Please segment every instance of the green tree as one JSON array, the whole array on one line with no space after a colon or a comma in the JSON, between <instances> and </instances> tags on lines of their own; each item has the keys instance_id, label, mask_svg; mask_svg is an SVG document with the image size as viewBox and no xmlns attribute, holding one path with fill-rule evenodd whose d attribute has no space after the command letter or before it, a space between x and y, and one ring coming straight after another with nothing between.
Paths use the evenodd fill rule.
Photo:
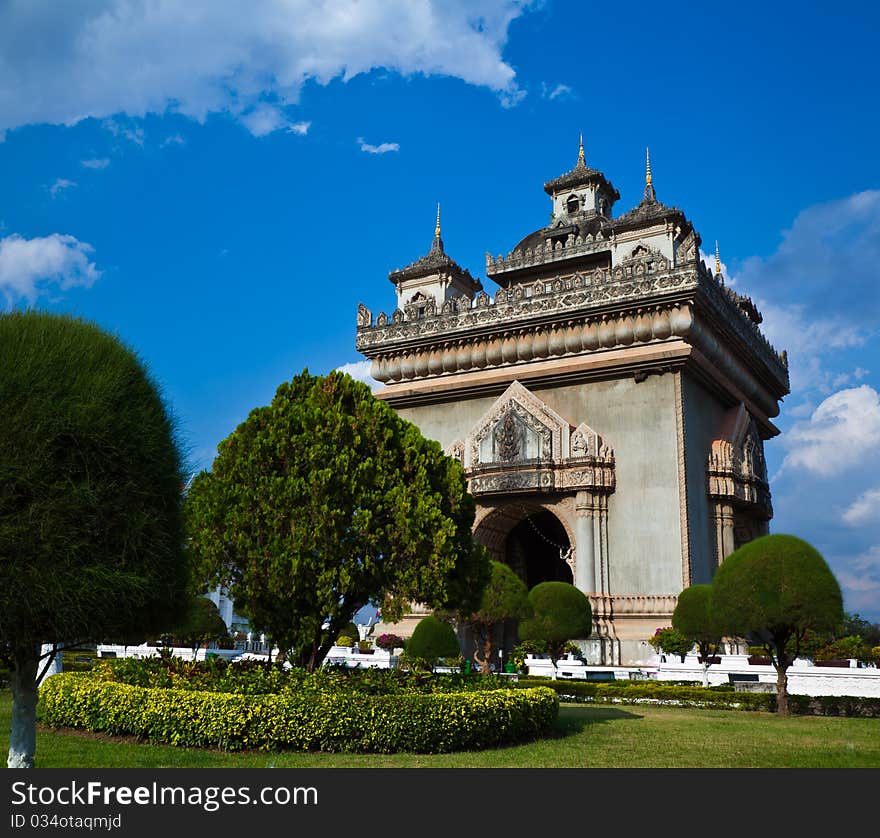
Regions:
<instances>
[{"instance_id":1,"label":"green tree","mask_svg":"<svg viewBox=\"0 0 880 838\"><path fill-rule=\"evenodd\" d=\"M823 557L808 543L792 535L777 534L764 536L749 542L726 558L717 571L713 583L712 601L718 623L724 634L746 637L754 644L763 646L777 671L777 705L780 715L789 715L787 687L787 670L800 653L800 645L809 632L831 632L841 623L843 616L841 591L838 583Z\"/></svg>"},{"instance_id":2,"label":"green tree","mask_svg":"<svg viewBox=\"0 0 880 838\"><path fill-rule=\"evenodd\" d=\"M488 675L493 649L493 634L498 626L507 620L520 621L532 615L528 591L525 584L508 565L494 560L490 562L491 574L477 611L470 614L460 615L460 621L473 629L475 646L474 660L480 665L483 673Z\"/></svg>"},{"instance_id":3,"label":"green tree","mask_svg":"<svg viewBox=\"0 0 880 838\"><path fill-rule=\"evenodd\" d=\"M554 665L563 653L566 643L575 639L583 639L589 637L592 629L592 615L589 601L585 594L573 585L565 582L550 581L541 583L531 589L528 599L533 615L520 623L519 633L522 640L546 643L549 656Z\"/></svg>"},{"instance_id":4,"label":"green tree","mask_svg":"<svg viewBox=\"0 0 880 838\"><path fill-rule=\"evenodd\" d=\"M831 641L817 650L814 656L814 660L819 661L856 659L862 663L872 663L874 658L871 647L867 645L860 635L851 635Z\"/></svg>"},{"instance_id":5,"label":"green tree","mask_svg":"<svg viewBox=\"0 0 880 838\"><path fill-rule=\"evenodd\" d=\"M171 418L157 388L137 356L114 337L94 325L75 318L30 311L0 315L0 536L0 648L10 665L13 706L8 766L32 767L35 750L35 714L41 643L62 641L67 645L166 629L179 618L188 582L181 514L183 469Z\"/></svg>"},{"instance_id":6,"label":"green tree","mask_svg":"<svg viewBox=\"0 0 880 838\"><path fill-rule=\"evenodd\" d=\"M432 615L421 619L415 627L411 636L406 643L405 650L407 659L411 661L424 660L432 669L439 658L454 657L460 654L459 643L454 629L451 624Z\"/></svg>"},{"instance_id":7,"label":"green tree","mask_svg":"<svg viewBox=\"0 0 880 838\"><path fill-rule=\"evenodd\" d=\"M475 609L488 576L488 559L473 543L471 533L475 510L461 465L371 393L367 386L338 371L317 378L306 371L280 386L270 405L254 409L243 423L221 443L211 471L197 475L186 497L189 534L202 581L224 585L252 626L272 637L293 664L312 670L319 666L337 636L364 602L385 600L384 618L396 619L403 601L417 601L436 608Z\"/></svg>"},{"instance_id":8,"label":"green tree","mask_svg":"<svg viewBox=\"0 0 880 838\"><path fill-rule=\"evenodd\" d=\"M203 644L223 639L229 636L228 630L214 602L203 596L190 596L184 620L175 628L170 633L192 649L194 658L199 647Z\"/></svg>"},{"instance_id":9,"label":"green tree","mask_svg":"<svg viewBox=\"0 0 880 838\"><path fill-rule=\"evenodd\" d=\"M880 623L871 623L867 620L861 617L858 613L846 612L844 618L833 639L840 639L845 637L857 636L861 637L865 644L870 647L880 644Z\"/></svg>"},{"instance_id":10,"label":"green tree","mask_svg":"<svg viewBox=\"0 0 880 838\"><path fill-rule=\"evenodd\" d=\"M703 584L691 586L683 590L680 595L672 616L673 627L683 635L691 646L696 645L702 660L702 686L708 687L708 669L711 664L711 657L720 652L723 635L717 624L712 606L712 586Z\"/></svg>"},{"instance_id":11,"label":"green tree","mask_svg":"<svg viewBox=\"0 0 880 838\"><path fill-rule=\"evenodd\" d=\"M649 644L657 651L672 655L678 655L683 662L686 655L692 650L694 643L691 639L687 637L674 627L664 627L656 630L654 635L648 640Z\"/></svg>"}]
</instances>

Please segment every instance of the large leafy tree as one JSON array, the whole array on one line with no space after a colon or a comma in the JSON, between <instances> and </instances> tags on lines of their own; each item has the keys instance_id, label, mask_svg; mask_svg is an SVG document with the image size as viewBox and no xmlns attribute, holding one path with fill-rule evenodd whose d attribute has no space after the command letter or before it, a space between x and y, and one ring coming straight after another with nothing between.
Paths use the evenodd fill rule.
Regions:
<instances>
[{"instance_id":1,"label":"large leafy tree","mask_svg":"<svg viewBox=\"0 0 880 838\"><path fill-rule=\"evenodd\" d=\"M8 766L32 767L36 743L35 726L38 674L41 644L62 641L68 644L168 629L175 622L184 603L187 574L181 513L183 472L171 418L156 387L138 357L113 336L82 320L30 311L0 315L0 631L0 653L10 664L13 707Z\"/></svg>"},{"instance_id":2,"label":"large leafy tree","mask_svg":"<svg viewBox=\"0 0 880 838\"><path fill-rule=\"evenodd\" d=\"M801 645L810 632L832 632L843 620L842 597L839 585L821 554L808 543L792 535L776 534L761 537L749 542L726 558L717 571L713 582L712 603L719 628L726 634L746 637L753 643L764 647L777 672L777 707L780 715L788 715L787 670L801 651Z\"/></svg>"},{"instance_id":3,"label":"large leafy tree","mask_svg":"<svg viewBox=\"0 0 880 838\"><path fill-rule=\"evenodd\" d=\"M572 584L558 581L547 581L534 586L529 593L529 603L533 612L531 616L520 623L519 633L522 640L542 642L546 644L549 655L554 665L562 654L565 646L570 640L588 638L592 629L592 615L589 601L585 594Z\"/></svg>"},{"instance_id":4,"label":"large leafy tree","mask_svg":"<svg viewBox=\"0 0 880 838\"><path fill-rule=\"evenodd\" d=\"M683 635L693 645L697 646L702 662L702 685L708 688L708 671L712 657L720 651L723 635L718 625L712 606L712 587L708 585L693 585L683 590L679 596L672 618L673 627Z\"/></svg>"},{"instance_id":5,"label":"large leafy tree","mask_svg":"<svg viewBox=\"0 0 880 838\"><path fill-rule=\"evenodd\" d=\"M311 670L319 666L338 634L364 602L385 599L384 619L395 619L406 600L416 600L436 608L475 609L488 575L488 559L470 538L475 510L461 465L371 393L367 386L338 371L319 378L306 371L280 386L270 405L255 410L220 446L212 470L198 475L187 492L190 544L206 584L227 586L238 610L285 651L293 663Z\"/></svg>"},{"instance_id":6,"label":"large leafy tree","mask_svg":"<svg viewBox=\"0 0 880 838\"><path fill-rule=\"evenodd\" d=\"M525 583L520 578L508 565L494 560L490 562L491 574L477 610L470 614L460 615L461 623L469 626L473 630L475 647L474 659L480 666L484 674L489 674L493 645L493 635L498 626L509 620L518 622L531 616L532 612Z\"/></svg>"}]
</instances>

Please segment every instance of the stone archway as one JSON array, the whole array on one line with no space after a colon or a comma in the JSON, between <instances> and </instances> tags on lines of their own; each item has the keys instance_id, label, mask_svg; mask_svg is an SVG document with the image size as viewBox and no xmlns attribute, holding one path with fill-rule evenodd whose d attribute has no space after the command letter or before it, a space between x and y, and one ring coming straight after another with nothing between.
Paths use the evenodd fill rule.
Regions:
<instances>
[{"instance_id":1,"label":"stone archway","mask_svg":"<svg viewBox=\"0 0 880 838\"><path fill-rule=\"evenodd\" d=\"M569 513L570 502L563 498L552 501L546 497L515 496L499 500L497 504L479 505L474 531L474 539L485 546L493 559L509 565L530 589L543 581L561 581L573 584L575 573L575 549L574 532ZM495 627L493 634L493 649L502 652L504 660L509 659L518 637L517 625L509 620ZM466 650L474 648L475 638L471 628L465 628L460 637Z\"/></svg>"},{"instance_id":2,"label":"stone archway","mask_svg":"<svg viewBox=\"0 0 880 838\"><path fill-rule=\"evenodd\" d=\"M474 538L487 548L492 558L510 565L530 589L542 581L563 581L574 584L575 552L575 538L566 512L559 503L550 504L540 501L524 499L507 500L482 512L475 525Z\"/></svg>"}]
</instances>

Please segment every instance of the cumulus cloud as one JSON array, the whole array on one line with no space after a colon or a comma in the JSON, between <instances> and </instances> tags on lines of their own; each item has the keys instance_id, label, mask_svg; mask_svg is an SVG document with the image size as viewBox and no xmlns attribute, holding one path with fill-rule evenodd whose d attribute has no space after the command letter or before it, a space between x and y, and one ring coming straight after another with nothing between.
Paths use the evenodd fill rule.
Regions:
<instances>
[{"instance_id":1,"label":"cumulus cloud","mask_svg":"<svg viewBox=\"0 0 880 838\"><path fill-rule=\"evenodd\" d=\"M93 249L89 244L78 241L74 236L55 234L40 238L26 239L16 234L0 239L0 291L8 308L22 301L32 304L38 296L54 287L64 290L74 287L89 287L102 275L90 258Z\"/></svg>"},{"instance_id":2,"label":"cumulus cloud","mask_svg":"<svg viewBox=\"0 0 880 838\"><path fill-rule=\"evenodd\" d=\"M833 394L820 403L808 420L796 423L782 438L787 452L780 471L790 468L801 468L821 476L830 476L842 473L854 465L863 463L867 457L876 457L880 451L880 394L868 385L845 389Z\"/></svg>"},{"instance_id":3,"label":"cumulus cloud","mask_svg":"<svg viewBox=\"0 0 880 838\"><path fill-rule=\"evenodd\" d=\"M73 124L87 117L105 118L122 113L135 117L172 111L203 121L208 113L227 112L241 118L250 130L266 132L287 121L270 112L298 103L301 87L310 79L322 85L340 77L344 82L378 67L405 75L445 75L496 91L505 106L515 104L524 93L516 86L515 71L502 58L510 23L530 6L528 0L346 0L335 2L308 0L189 0L185 3L106 0L62 4L49 0L0 4L0 132L33 123Z\"/></svg>"},{"instance_id":4,"label":"cumulus cloud","mask_svg":"<svg viewBox=\"0 0 880 838\"><path fill-rule=\"evenodd\" d=\"M865 377L861 368L845 373L833 371L827 365L829 357L839 350L863 345L869 337L868 332L848 315L826 313L825 309L811 310L801 303L777 304L758 299L758 305L765 319L760 328L777 350L785 349L788 354L791 392L805 394L812 390L825 395L851 381Z\"/></svg>"},{"instance_id":5,"label":"cumulus cloud","mask_svg":"<svg viewBox=\"0 0 880 838\"><path fill-rule=\"evenodd\" d=\"M368 360L363 361L347 363L338 367L337 370L341 372L346 373L356 380L361 381L369 385L374 392L384 386L382 383L372 378L370 372L372 362Z\"/></svg>"},{"instance_id":6,"label":"cumulus cloud","mask_svg":"<svg viewBox=\"0 0 880 838\"><path fill-rule=\"evenodd\" d=\"M400 145L395 142L383 142L377 145L373 145L366 142L363 138L359 137L357 140L360 146L360 150L372 154L381 154L399 151Z\"/></svg>"},{"instance_id":7,"label":"cumulus cloud","mask_svg":"<svg viewBox=\"0 0 880 838\"><path fill-rule=\"evenodd\" d=\"M92 159L87 159L80 161L83 167L93 169L103 169L109 166L110 162L109 158L94 158Z\"/></svg>"},{"instance_id":8,"label":"cumulus cloud","mask_svg":"<svg viewBox=\"0 0 880 838\"><path fill-rule=\"evenodd\" d=\"M855 526L864 524L880 522L880 488L873 488L862 493L843 513L843 520L848 524Z\"/></svg>"},{"instance_id":9,"label":"cumulus cloud","mask_svg":"<svg viewBox=\"0 0 880 838\"><path fill-rule=\"evenodd\" d=\"M753 258L746 260L738 273L738 282L751 289L761 289L761 295L778 304L790 298L794 290L808 310L841 316L880 319L880 295L868 292L876 284L876 267L880 260L880 190L866 190L844 198L808 207L798 215L789 230L784 231L782 243L768 259Z\"/></svg>"},{"instance_id":10,"label":"cumulus cloud","mask_svg":"<svg viewBox=\"0 0 880 838\"><path fill-rule=\"evenodd\" d=\"M880 190L866 190L841 199L811 206L798 214L776 251L767 258L752 257L744 262L732 278L725 269L725 280L753 298L765 317L761 329L775 347L788 352L792 392L808 399L823 397L844 384L860 380L865 371L840 369L839 360L844 350L863 345L880 336L880 330L864 325L880 322L880 295L875 292L876 266L880 260ZM714 271L714 256L701 254L703 259Z\"/></svg>"},{"instance_id":11,"label":"cumulus cloud","mask_svg":"<svg viewBox=\"0 0 880 838\"><path fill-rule=\"evenodd\" d=\"M59 178L48 188L52 198L56 198L60 193L67 189L78 186L75 182L64 178Z\"/></svg>"}]
</instances>

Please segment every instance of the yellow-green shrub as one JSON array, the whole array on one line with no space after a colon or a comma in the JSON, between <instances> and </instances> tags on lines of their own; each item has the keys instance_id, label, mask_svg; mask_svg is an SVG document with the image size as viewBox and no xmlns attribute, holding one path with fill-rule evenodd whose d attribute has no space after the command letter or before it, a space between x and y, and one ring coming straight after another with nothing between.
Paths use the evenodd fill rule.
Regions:
<instances>
[{"instance_id":1,"label":"yellow-green shrub","mask_svg":"<svg viewBox=\"0 0 880 838\"><path fill-rule=\"evenodd\" d=\"M436 693L385 696L287 692L276 694L249 695L141 687L97 680L85 673L61 673L46 680L40 690L39 717L45 725L73 727L112 734L134 735L145 740L183 746L216 747L233 750L245 748L375 752L389 753L399 751L434 753L483 748L524 741L547 733L557 716L559 699L554 691L545 687L461 693Z\"/></svg>"}]
</instances>

